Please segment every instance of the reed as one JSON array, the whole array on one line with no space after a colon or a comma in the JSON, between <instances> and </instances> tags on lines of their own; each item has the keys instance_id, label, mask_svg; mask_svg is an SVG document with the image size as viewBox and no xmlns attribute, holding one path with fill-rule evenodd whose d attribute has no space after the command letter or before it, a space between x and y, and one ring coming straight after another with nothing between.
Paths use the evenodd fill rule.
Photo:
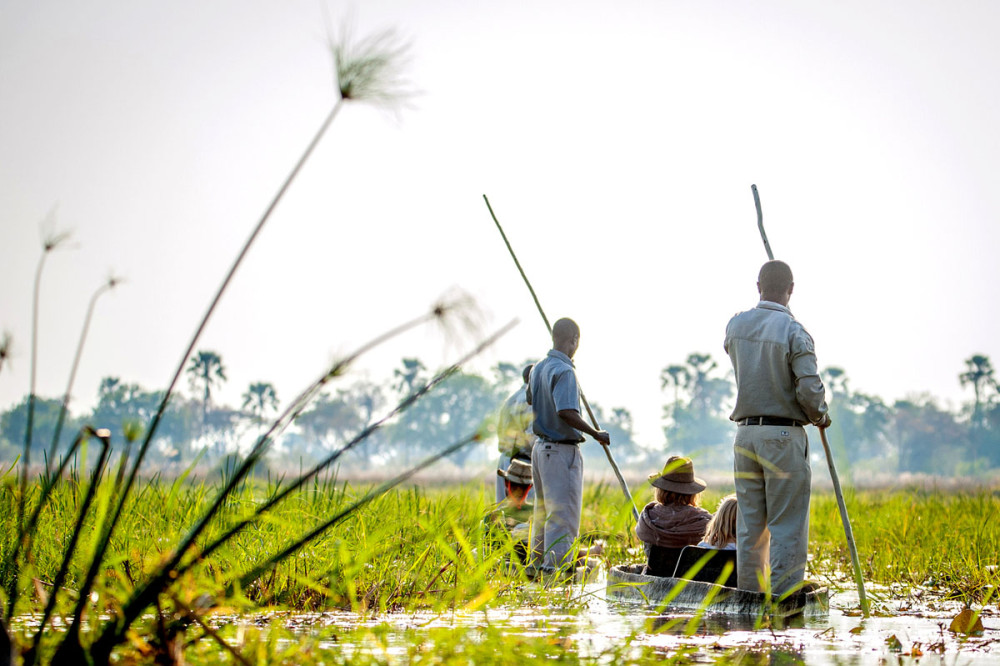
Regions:
<instances>
[{"instance_id":1,"label":"reed","mask_svg":"<svg viewBox=\"0 0 1000 666\"><path fill-rule=\"evenodd\" d=\"M54 232L54 210L46 219L43 225L51 228L44 232L41 255L36 269L32 295L32 311L30 373L27 415L23 453L20 463L21 477L18 511L18 525L23 527L25 510L26 493L29 473L33 430L34 408L36 393L38 325L38 316L41 279L46 260L50 253L65 245L71 236L70 231Z\"/></svg>"},{"instance_id":2,"label":"reed","mask_svg":"<svg viewBox=\"0 0 1000 666\"><path fill-rule=\"evenodd\" d=\"M398 66L408 47L398 46L393 33L384 33L356 43L345 40L331 46L341 95L245 241L194 333L133 458L130 443L138 440L138 429L126 434L128 445L120 456L117 474L107 475L106 466L110 452L110 433L85 427L56 468L52 469L78 363L97 298L118 283L113 277L91 299L45 470L33 499L28 496L37 351L37 325L40 283L46 256L69 237L60 233L46 239L36 272L33 303L32 362L27 424L16 502L16 520L8 521L1 574L7 582L7 619L15 616L24 575L21 559L32 564L37 601L43 604L42 621L21 658L26 665L41 659L55 664L110 663L112 652L126 642L134 623L147 608L155 606L157 621L151 633L160 642L160 654L172 654L179 632L175 624L196 625L217 644L227 647L223 639L201 621L199 607L174 589L183 582L194 582L199 589L214 589L204 571L216 571L222 564L210 557L213 550L233 543L245 527L268 521L279 504L332 464L343 451L364 441L378 426L408 407L510 329L513 322L485 340L469 354L405 400L386 417L317 467L303 474L283 490L276 487L267 503L233 525L226 519L235 498L248 490L247 476L268 449L273 436L286 428L327 382L343 374L359 355L429 319L444 320L462 309L451 304L436 304L432 311L377 338L329 369L302 393L258 440L247 457L224 477L221 488L212 490L214 497L208 504L181 513L185 535L162 542L164 532L133 523L138 517L149 523L148 512L128 513L128 507L145 506L148 496L159 496L163 507L178 509L179 487L175 484L164 498L157 484L140 484L139 474L155 432L186 363L231 280L262 229L345 102L356 101L390 107L408 94L401 90ZM443 450L344 508L290 543L257 552L264 559L243 567L228 579L250 583L323 536L331 529L423 468L481 438L478 432ZM85 485L74 463L67 483L62 483L67 464L88 437L97 437L102 449ZM57 611L64 614L72 604L66 631L60 634L55 649L43 654L49 619ZM75 516L74 521L48 533L46 523L56 516ZM33 553L36 536L69 534L65 545L46 538ZM95 601L113 606L110 620L101 620ZM203 535L212 546L195 553L195 545ZM88 644L80 637L85 628L97 637ZM158 544L148 544L148 534L161 534ZM73 511L45 511L72 504ZM49 594L43 590L42 580L52 580ZM9 348L9 338L4 338L4 360ZM216 590L218 598L229 597L225 590ZM244 661L236 651L229 651L239 661ZM33 500L30 518L24 519ZM64 584L75 588L69 595ZM296 526L316 521L296 521Z\"/></svg>"},{"instance_id":3,"label":"reed","mask_svg":"<svg viewBox=\"0 0 1000 666\"><path fill-rule=\"evenodd\" d=\"M153 641L161 613L166 625L186 618L186 629L174 635L191 663L211 663L226 651L191 617L198 617L232 648L252 662L294 653L304 663L377 663L378 651L338 651L319 636L295 638L294 622L284 627L279 614L274 622L255 629L231 613L255 612L267 607L299 612L350 611L373 619L394 611L445 613L521 607L535 608L542 627L548 617L581 612L588 602L585 595L528 586L519 569L506 564L513 550L509 540L489 538L480 521L490 508L489 487L481 482L440 486L385 483L358 486L330 475L318 476L208 554L192 562L161 597L154 618L140 621L134 634ZM919 591L947 598L979 581L985 602L988 585L1000 582L989 567L999 535L995 520L1000 499L985 490L971 493L867 491L847 494L852 516L865 522L857 530L862 552L872 553L866 574L883 596L876 599L876 615L885 613L889 602ZM220 483L151 480L143 482L128 503L122 521L122 537L107 557L113 563L100 579L98 604L87 604L85 619L89 625L103 612L121 608L133 584L168 556L217 496ZM589 484L585 489L582 534L607 539L607 559L611 565L637 559L628 510L611 484ZM851 587L849 560L842 543L836 498L818 492L813 497L811 575L844 590ZM86 483L57 485L38 529L54 534L70 532L88 489ZM530 636L511 637L512 653L528 663L557 653L567 663L601 663L566 636L566 646L551 642L560 636L546 631L547 641L538 642ZM252 517L259 505L285 488L271 480L252 477L233 493L226 507L234 523ZM432 643L438 656L457 649L460 642L475 643L482 629L455 627L435 633L412 630L409 650ZM83 574L101 512L90 511L64 585L74 589ZM38 579L53 581L62 556L55 544L40 543L36 562ZM690 615L651 623L645 632L684 634L698 629ZM268 562L269 556L291 548L305 525L320 525L336 523L279 561ZM367 646L379 633L359 619L352 629L338 633L338 643L356 640ZM475 645L455 663L494 662L500 646ZM626 638L615 655L625 663L641 663L652 655ZM13 512L2 511L0 543L9 544L15 538ZM205 544L220 538L232 523L214 522L205 529ZM48 630L40 640L40 657L51 655L59 634ZM137 646L126 640L115 649L118 657L138 656ZM73 613L72 600L61 595L55 602L55 614ZM11 494L4 494L4 509L13 509ZM951 559L940 545L947 538Z\"/></svg>"},{"instance_id":4,"label":"reed","mask_svg":"<svg viewBox=\"0 0 1000 666\"><path fill-rule=\"evenodd\" d=\"M21 552L30 553L31 545L39 513L43 509L50 490L64 470L66 461L73 455L83 436L96 436L96 432L90 428L85 428L71 445L70 449L54 475L50 467L56 456L57 449L65 419L68 413L68 407L77 370L96 302L100 295L113 288L120 282L119 278L111 277L91 297L77 347L56 425L50 449L45 461L45 478L42 484L41 498L27 523L22 528L22 538L6 556L9 561L7 565L10 569L18 570ZM8 598L6 617L10 619L18 597L17 578L12 576L6 589ZM62 241L55 240L46 243L43 257ZM33 401L29 405L29 431L32 420ZM102 442L106 447L110 445L106 438L101 438ZM23 504L19 509L19 517L23 518ZM37 285L41 267L36 278L36 302L37 300ZM27 471L26 463L21 474ZM30 441L30 435L26 438Z\"/></svg>"},{"instance_id":5,"label":"reed","mask_svg":"<svg viewBox=\"0 0 1000 666\"><path fill-rule=\"evenodd\" d=\"M57 421L52 442L46 461L46 474L50 471L51 462L56 458L59 440L68 410L76 375L97 301L103 294L113 289L121 283L122 279L112 275L94 292L89 302L77 347L72 363L59 415Z\"/></svg>"}]
</instances>

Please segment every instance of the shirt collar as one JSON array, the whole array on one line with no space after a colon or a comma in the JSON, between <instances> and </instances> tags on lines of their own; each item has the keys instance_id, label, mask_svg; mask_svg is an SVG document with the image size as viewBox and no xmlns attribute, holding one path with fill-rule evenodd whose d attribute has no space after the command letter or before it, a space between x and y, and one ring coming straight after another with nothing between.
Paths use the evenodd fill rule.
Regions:
<instances>
[{"instance_id":1,"label":"shirt collar","mask_svg":"<svg viewBox=\"0 0 1000 666\"><path fill-rule=\"evenodd\" d=\"M564 353L555 349L550 349L547 355L561 360L567 363L571 366L575 368L575 366L571 358Z\"/></svg>"},{"instance_id":2,"label":"shirt collar","mask_svg":"<svg viewBox=\"0 0 1000 666\"><path fill-rule=\"evenodd\" d=\"M760 300L756 307L760 309L766 309L785 313L791 316L793 316L789 308L778 303L765 300Z\"/></svg>"}]
</instances>

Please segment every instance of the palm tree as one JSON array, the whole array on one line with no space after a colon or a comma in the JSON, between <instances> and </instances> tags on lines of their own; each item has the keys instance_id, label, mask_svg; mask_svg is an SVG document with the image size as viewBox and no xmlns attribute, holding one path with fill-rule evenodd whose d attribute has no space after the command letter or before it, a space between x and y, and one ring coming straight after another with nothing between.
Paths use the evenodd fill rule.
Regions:
<instances>
[{"instance_id":1,"label":"palm tree","mask_svg":"<svg viewBox=\"0 0 1000 666\"><path fill-rule=\"evenodd\" d=\"M972 428L971 437L973 462L978 454L978 445L985 423L983 406L987 399L987 392L990 387L997 391L998 384L994 376L994 370L988 356L977 354L966 360L967 371L959 375L960 382L963 387L971 384L974 392L974 402L971 422Z\"/></svg>"},{"instance_id":2,"label":"palm tree","mask_svg":"<svg viewBox=\"0 0 1000 666\"><path fill-rule=\"evenodd\" d=\"M688 378L692 395L691 403L700 415L707 415L713 408L712 402L715 397L712 382L708 376L717 366L717 362L708 354L692 353L687 357L686 362L690 368Z\"/></svg>"},{"instance_id":3,"label":"palm tree","mask_svg":"<svg viewBox=\"0 0 1000 666\"><path fill-rule=\"evenodd\" d=\"M674 387L674 403L679 403L679 389L683 386L687 385L689 374L686 367L679 365L672 365L663 369L660 376L661 382L661 390L664 390L672 383Z\"/></svg>"},{"instance_id":4,"label":"palm tree","mask_svg":"<svg viewBox=\"0 0 1000 666\"><path fill-rule=\"evenodd\" d=\"M403 368L394 370L394 376L398 381L393 387L401 396L406 396L412 393L420 383L421 373L427 369L420 360L415 358L402 358Z\"/></svg>"},{"instance_id":5,"label":"palm tree","mask_svg":"<svg viewBox=\"0 0 1000 666\"><path fill-rule=\"evenodd\" d=\"M974 391L974 421L979 419L986 392L989 387L998 388L997 381L994 377L994 370L988 356L977 354L966 360L968 370L958 376L963 387L971 384Z\"/></svg>"},{"instance_id":6,"label":"palm tree","mask_svg":"<svg viewBox=\"0 0 1000 666\"><path fill-rule=\"evenodd\" d=\"M848 393L848 379L845 371L841 368L832 366L825 369L822 374L825 375L826 382L830 390L831 396L844 395Z\"/></svg>"},{"instance_id":7,"label":"palm tree","mask_svg":"<svg viewBox=\"0 0 1000 666\"><path fill-rule=\"evenodd\" d=\"M256 382L251 384L243 395L243 399L242 408L249 410L255 422L260 423L262 422L264 414L269 411L277 411L279 404L273 384L266 382Z\"/></svg>"},{"instance_id":8,"label":"palm tree","mask_svg":"<svg viewBox=\"0 0 1000 666\"><path fill-rule=\"evenodd\" d=\"M189 364L186 371L189 376L192 387L200 384L202 388L202 428L207 422L207 413L210 402L212 388L227 380L221 358L216 352L202 350L195 353L189 360Z\"/></svg>"}]
</instances>

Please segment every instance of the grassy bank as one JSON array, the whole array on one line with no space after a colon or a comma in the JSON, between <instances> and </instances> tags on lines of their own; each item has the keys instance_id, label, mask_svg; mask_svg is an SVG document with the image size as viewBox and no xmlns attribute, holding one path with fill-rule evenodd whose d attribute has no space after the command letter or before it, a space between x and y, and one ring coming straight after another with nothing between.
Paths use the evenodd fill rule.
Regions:
<instances>
[{"instance_id":1,"label":"grassy bank","mask_svg":"<svg viewBox=\"0 0 1000 666\"><path fill-rule=\"evenodd\" d=\"M512 549L509 541L484 534L480 521L490 507L491 488L478 483L396 489L366 504L303 549L247 578L268 556L361 498L369 487L326 478L304 487L182 574L159 600L157 612L140 624L125 652L137 656L169 644L186 645L189 659L203 652L219 655L220 645L201 624L203 618L237 616L268 609L302 612L333 609L354 612L361 622L394 611L465 611L497 606L526 606L570 610L581 602L525 585L519 571L504 564ZM875 595L884 611L891 596L921 591L980 604L1000 582L1000 496L989 491L954 492L915 490L849 492L848 503L867 583L887 589ZM146 482L131 496L87 611L92 624L115 614L131 590L161 563L204 511L218 490L211 482ZM17 575L22 592L16 614L21 618L41 611L86 490L85 481L57 485L51 504L41 515L32 560L18 572L0 569L2 581ZM605 538L610 565L632 560L639 544L632 532L632 519L616 485L591 483L585 490L582 528L585 539ZM850 563L834 496L819 492L812 499L810 577L850 589ZM204 547L278 491L281 484L260 479L244 484L227 502L225 509L198 541ZM222 633L254 653L277 659L282 649L309 650L310 642L274 641L289 629L250 627L238 631L230 626ZM83 577L108 498L99 496L81 531L81 543L63 587L73 591ZM9 479L0 500L0 562L17 539L16 504ZM448 648L472 655L490 649L489 627L475 630L487 643L459 639ZM57 608L57 617L71 612L72 593ZM721 494L704 496L703 506L714 508ZM524 637L524 652L533 653L540 647ZM415 639L412 660L418 660L421 641ZM646 501L644 489L636 489L637 504Z\"/></svg>"}]
</instances>

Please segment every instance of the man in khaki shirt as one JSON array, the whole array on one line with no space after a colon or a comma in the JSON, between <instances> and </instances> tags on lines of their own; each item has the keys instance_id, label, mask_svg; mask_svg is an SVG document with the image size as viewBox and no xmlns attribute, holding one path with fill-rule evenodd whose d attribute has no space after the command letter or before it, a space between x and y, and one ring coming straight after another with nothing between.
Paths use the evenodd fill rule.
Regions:
<instances>
[{"instance_id":1,"label":"man in khaki shirt","mask_svg":"<svg viewBox=\"0 0 1000 666\"><path fill-rule=\"evenodd\" d=\"M726 329L725 349L732 362L737 384L737 402L730 418L739 425L734 445L734 469L738 506L737 537L738 585L741 589L770 590L777 595L801 586L807 561L809 504L811 479L808 442L804 427L809 423L825 429L830 423L824 388L818 372L813 340L787 307L794 285L791 269L783 261L771 260L761 267L757 285L761 300L755 308L733 316Z\"/></svg>"}]
</instances>

